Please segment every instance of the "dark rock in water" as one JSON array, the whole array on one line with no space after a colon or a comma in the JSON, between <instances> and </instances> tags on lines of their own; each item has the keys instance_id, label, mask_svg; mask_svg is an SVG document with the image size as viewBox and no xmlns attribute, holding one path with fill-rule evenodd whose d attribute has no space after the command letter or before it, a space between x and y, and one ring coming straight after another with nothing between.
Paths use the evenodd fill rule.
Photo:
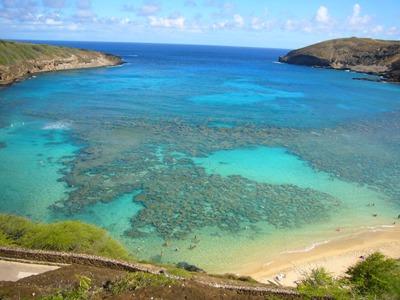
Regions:
<instances>
[{"instance_id":1,"label":"dark rock in water","mask_svg":"<svg viewBox=\"0 0 400 300\"><path fill-rule=\"evenodd\" d=\"M258 182L237 175L225 176L210 174L193 160L191 156L206 156L215 151L241 148L257 145L271 147L284 146L293 154L306 161L316 170L327 172L334 178L369 186L386 195L396 204L400 198L400 158L398 154L400 135L400 112L391 112L372 119L359 120L332 128L308 129L275 128L248 124L238 124L234 127L221 129L195 125L178 120L149 120L135 117L115 121L112 125L102 120L91 120L89 125L75 121L74 138L86 144L74 157L64 160L63 180L68 187L72 187L67 199L61 201L61 207L54 207L69 215L78 212L90 204L110 201L132 191L141 191L133 200L144 207L138 212L132 212L131 227L126 230L125 235L134 239L144 238L154 234L165 240L182 239L207 226L216 227L220 232L236 234L242 231L257 231L251 225L263 221L277 228L296 228L303 225L328 220L336 209L341 209L340 200L321 192L286 184L277 185ZM366 140L373 141L391 151L372 151L364 145ZM73 117L55 114L44 117L71 119ZM348 151L351 139L352 151Z\"/></svg>"},{"instance_id":2,"label":"dark rock in water","mask_svg":"<svg viewBox=\"0 0 400 300\"><path fill-rule=\"evenodd\" d=\"M5 146L7 146L5 142L1 142L0 140L0 149L5 148L7 147Z\"/></svg>"},{"instance_id":3,"label":"dark rock in water","mask_svg":"<svg viewBox=\"0 0 400 300\"><path fill-rule=\"evenodd\" d=\"M184 269L191 272L201 272L201 273L205 272L204 270L194 265L192 265L186 262L180 262L176 264L176 268L177 267L181 269Z\"/></svg>"},{"instance_id":4,"label":"dark rock in water","mask_svg":"<svg viewBox=\"0 0 400 300\"><path fill-rule=\"evenodd\" d=\"M384 76L387 80L395 82L400 82L400 41L390 41L361 38L346 38L340 39L330 40L299 49L291 51L286 55L279 58L279 61L285 63L318 67L327 67L335 69L348 70L365 73L380 75Z\"/></svg>"},{"instance_id":5,"label":"dark rock in water","mask_svg":"<svg viewBox=\"0 0 400 300\"><path fill-rule=\"evenodd\" d=\"M380 82L383 80L379 79L375 79L360 77L361 78L354 77L356 78L352 78L353 80L366 81L376 82Z\"/></svg>"}]
</instances>

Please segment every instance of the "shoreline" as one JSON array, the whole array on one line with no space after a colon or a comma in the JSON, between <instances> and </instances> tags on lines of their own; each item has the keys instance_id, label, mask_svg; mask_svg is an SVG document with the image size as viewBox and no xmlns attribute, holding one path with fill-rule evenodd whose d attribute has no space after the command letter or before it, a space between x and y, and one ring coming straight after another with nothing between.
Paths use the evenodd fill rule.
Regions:
<instances>
[{"instance_id":1,"label":"shoreline","mask_svg":"<svg viewBox=\"0 0 400 300\"><path fill-rule=\"evenodd\" d=\"M49 70L39 71L33 71L29 73L24 74L18 77L16 77L11 80L6 82L1 82L0 80L0 88L5 88L13 86L13 85L30 79L35 78L39 75L47 73L63 72L68 71L73 71L89 69L93 69L111 67L118 67L122 66L127 63L121 60L120 62L115 63L111 62L108 64L101 64L95 65L87 64L76 66L68 67L60 69Z\"/></svg>"},{"instance_id":2,"label":"shoreline","mask_svg":"<svg viewBox=\"0 0 400 300\"><path fill-rule=\"evenodd\" d=\"M10 58L0 63L0 86L8 86L32 77L36 74L47 72L51 72L69 70L75 70L104 67L120 65L124 63L121 57L103 52L97 51L43 44L25 43L0 40L0 50L6 54L3 55L10 55Z\"/></svg>"},{"instance_id":3,"label":"shoreline","mask_svg":"<svg viewBox=\"0 0 400 300\"><path fill-rule=\"evenodd\" d=\"M295 287L297 281L301 280L305 274L318 267L323 267L335 277L343 276L348 268L361 260L361 256L367 256L372 253L378 251L391 258L400 258L400 225L395 225L392 227L380 227L357 233L348 236L325 242L315 243L304 249L293 250L281 253L271 261L263 264L254 265L243 270L241 270L240 274L251 276L258 281L264 283L273 283L284 286ZM279 280L276 278L279 274Z\"/></svg>"}]
</instances>

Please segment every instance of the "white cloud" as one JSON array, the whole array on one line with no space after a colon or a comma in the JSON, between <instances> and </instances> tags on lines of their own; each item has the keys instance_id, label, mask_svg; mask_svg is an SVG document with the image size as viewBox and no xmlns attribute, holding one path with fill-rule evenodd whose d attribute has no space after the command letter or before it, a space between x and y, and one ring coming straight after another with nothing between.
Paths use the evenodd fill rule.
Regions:
<instances>
[{"instance_id":1,"label":"white cloud","mask_svg":"<svg viewBox=\"0 0 400 300\"><path fill-rule=\"evenodd\" d=\"M362 11L361 5L357 3L353 7L353 12L349 19L349 24L354 28L358 28L362 29L365 25L369 24L372 18L368 15L362 15L361 11Z\"/></svg>"},{"instance_id":2,"label":"white cloud","mask_svg":"<svg viewBox=\"0 0 400 300\"><path fill-rule=\"evenodd\" d=\"M228 27L229 27L229 22L225 20L224 21L220 21L213 24L212 25L212 29L216 30L219 29L224 29Z\"/></svg>"},{"instance_id":3,"label":"white cloud","mask_svg":"<svg viewBox=\"0 0 400 300\"><path fill-rule=\"evenodd\" d=\"M376 25L376 26L372 28L371 32L375 34L382 33L384 30L384 26L380 25Z\"/></svg>"},{"instance_id":4,"label":"white cloud","mask_svg":"<svg viewBox=\"0 0 400 300\"><path fill-rule=\"evenodd\" d=\"M388 29L386 33L386 34L391 36L396 35L400 35L400 29L398 27L394 26L393 26L389 28Z\"/></svg>"},{"instance_id":5,"label":"white cloud","mask_svg":"<svg viewBox=\"0 0 400 300\"><path fill-rule=\"evenodd\" d=\"M233 28L242 29L246 27L244 16L243 18L240 14L235 14L230 18L232 19L226 19L218 21L212 24L211 27L213 30L224 29L235 29Z\"/></svg>"},{"instance_id":6,"label":"white cloud","mask_svg":"<svg viewBox=\"0 0 400 300\"><path fill-rule=\"evenodd\" d=\"M258 17L254 17L251 19L251 23L250 25L251 29L256 30L268 30L272 28L274 24L275 23L271 20L266 21Z\"/></svg>"},{"instance_id":7,"label":"white cloud","mask_svg":"<svg viewBox=\"0 0 400 300\"><path fill-rule=\"evenodd\" d=\"M76 23L72 23L68 25L67 26L66 28L71 31L75 31L79 29L79 27Z\"/></svg>"},{"instance_id":8,"label":"white cloud","mask_svg":"<svg viewBox=\"0 0 400 300\"><path fill-rule=\"evenodd\" d=\"M150 26L155 27L174 28L181 29L181 30L185 28L185 18L181 16L174 18L167 18L163 17L149 16L148 19Z\"/></svg>"},{"instance_id":9,"label":"white cloud","mask_svg":"<svg viewBox=\"0 0 400 300\"><path fill-rule=\"evenodd\" d=\"M292 31L296 29L296 22L290 19L288 19L283 26L284 29L288 31Z\"/></svg>"},{"instance_id":10,"label":"white cloud","mask_svg":"<svg viewBox=\"0 0 400 300\"><path fill-rule=\"evenodd\" d=\"M328 8L325 6L320 6L316 13L315 20L319 23L325 24L329 24L331 22L331 18L329 14Z\"/></svg>"},{"instance_id":11,"label":"white cloud","mask_svg":"<svg viewBox=\"0 0 400 300\"><path fill-rule=\"evenodd\" d=\"M120 19L119 22L121 25L125 25L130 24L133 22L129 19L131 18L122 18L124 19Z\"/></svg>"},{"instance_id":12,"label":"white cloud","mask_svg":"<svg viewBox=\"0 0 400 300\"><path fill-rule=\"evenodd\" d=\"M161 6L159 4L153 3L148 3L143 5L138 9L138 10L137 14L141 16L150 16L156 14L161 10Z\"/></svg>"},{"instance_id":13,"label":"white cloud","mask_svg":"<svg viewBox=\"0 0 400 300\"><path fill-rule=\"evenodd\" d=\"M233 17L235 25L236 25L236 27L242 28L244 25L245 24L244 19L241 15L237 14L236 13Z\"/></svg>"},{"instance_id":14,"label":"white cloud","mask_svg":"<svg viewBox=\"0 0 400 300\"><path fill-rule=\"evenodd\" d=\"M59 20L56 20L52 18L48 18L45 20L45 24L48 25L58 26L63 24L63 22Z\"/></svg>"}]
</instances>

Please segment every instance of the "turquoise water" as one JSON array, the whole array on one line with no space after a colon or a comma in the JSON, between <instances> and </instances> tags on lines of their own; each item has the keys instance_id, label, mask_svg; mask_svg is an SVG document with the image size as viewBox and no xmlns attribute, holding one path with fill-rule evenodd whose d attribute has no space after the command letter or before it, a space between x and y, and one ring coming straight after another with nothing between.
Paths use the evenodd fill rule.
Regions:
<instances>
[{"instance_id":1,"label":"turquoise water","mask_svg":"<svg viewBox=\"0 0 400 300\"><path fill-rule=\"evenodd\" d=\"M137 258L173 263L184 260L214 272L235 271L255 261L268 261L280 253L302 248L372 227L392 224L400 211L400 86L393 84L354 80L361 77L375 79L369 75L295 66L276 63L277 57L287 50L194 46L70 42L61 44L105 51L122 56L126 64L115 67L41 74L9 87L0 89L0 211L26 216L47 222L68 219L78 219L101 226L126 245Z\"/></svg>"},{"instance_id":2,"label":"turquoise water","mask_svg":"<svg viewBox=\"0 0 400 300\"><path fill-rule=\"evenodd\" d=\"M72 219L94 224L107 230L113 234L119 240L123 239L124 233L130 226L130 220L142 207L141 205L132 201L132 197L138 193L134 192L123 195L111 202L105 203L100 202L87 207L80 212L72 216L68 215L53 214L52 221L56 221L66 219Z\"/></svg>"},{"instance_id":3,"label":"turquoise water","mask_svg":"<svg viewBox=\"0 0 400 300\"><path fill-rule=\"evenodd\" d=\"M384 195L380 194L368 187L334 178L328 173L314 170L304 161L300 159L283 148L272 148L261 147L252 149L243 149L220 151L216 152L205 158L198 158L194 161L205 168L208 173L215 173L227 176L238 174L242 176L258 182L263 182L275 184L292 184L304 188L311 188L334 196L343 201L342 205L346 208L340 214L350 213L350 215L356 210L359 218L355 221L351 219L350 223L368 224L368 221L371 217L371 209L367 204L374 203L376 208L374 210L386 216L391 216L395 206L391 206L387 204L388 200ZM337 219L332 222L332 226L341 226L341 224Z\"/></svg>"},{"instance_id":4,"label":"turquoise water","mask_svg":"<svg viewBox=\"0 0 400 300\"><path fill-rule=\"evenodd\" d=\"M62 177L60 170L64 168L62 162L71 158L77 148L69 143L65 143L65 137L62 131L58 130L44 129L42 123L26 123L22 121L13 123L8 127L0 130L0 140L6 141L6 147L0 150L0 200L2 212L27 216L36 220L49 220L50 211L49 206L58 200L67 199L68 189L64 183L57 181Z\"/></svg>"}]
</instances>

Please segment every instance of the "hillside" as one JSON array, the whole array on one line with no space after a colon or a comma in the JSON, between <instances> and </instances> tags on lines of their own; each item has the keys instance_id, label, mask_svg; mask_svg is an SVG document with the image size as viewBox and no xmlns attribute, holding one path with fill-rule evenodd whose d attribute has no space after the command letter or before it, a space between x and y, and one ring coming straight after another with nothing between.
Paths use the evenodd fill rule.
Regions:
<instances>
[{"instance_id":1,"label":"hillside","mask_svg":"<svg viewBox=\"0 0 400 300\"><path fill-rule=\"evenodd\" d=\"M279 58L280 62L292 64L321 67L327 67L335 69L348 69L357 72L369 73L383 76L390 81L400 82L400 41L392 41L378 40L363 38L345 38L326 41L299 49L291 51L286 55Z\"/></svg>"},{"instance_id":2,"label":"hillside","mask_svg":"<svg viewBox=\"0 0 400 300\"><path fill-rule=\"evenodd\" d=\"M0 85L9 84L30 74L52 71L87 68L117 65L123 63L119 57L99 52L79 49L55 46L15 42L5 41L0 41Z\"/></svg>"},{"instance_id":3,"label":"hillside","mask_svg":"<svg viewBox=\"0 0 400 300\"><path fill-rule=\"evenodd\" d=\"M0 279L0 299L117 299L148 299L152 296L158 299L264 299L270 296L276 299L298 299L298 293L292 289L259 283L246 276L237 276L233 274L217 275L210 275L192 265L185 263L174 265L156 265L135 262L121 244L111 238L106 231L91 225L75 221L65 221L53 223L37 223L25 218L11 215L0 214L0 271L2 266L1 261L15 262L14 269L10 265L4 274L18 273L18 263L40 264L58 266L56 270L49 271L39 274L22 278L13 282L9 276L5 282Z\"/></svg>"},{"instance_id":4,"label":"hillside","mask_svg":"<svg viewBox=\"0 0 400 300\"><path fill-rule=\"evenodd\" d=\"M211 275L192 265L182 262L175 265L154 265L134 262L122 245L112 239L105 231L94 226L75 221L68 221L53 223L37 223L21 217L0 214L0 272L0 299L45 299L49 300L120 299L276 299L399 299L400 291L400 261L386 257L379 253L373 253L348 269L344 278L335 278L322 268L314 269L301 280L296 289L282 287L277 283L265 284L259 283L249 277L232 274ZM44 271L34 272L26 266L31 265L53 267Z\"/></svg>"}]
</instances>

